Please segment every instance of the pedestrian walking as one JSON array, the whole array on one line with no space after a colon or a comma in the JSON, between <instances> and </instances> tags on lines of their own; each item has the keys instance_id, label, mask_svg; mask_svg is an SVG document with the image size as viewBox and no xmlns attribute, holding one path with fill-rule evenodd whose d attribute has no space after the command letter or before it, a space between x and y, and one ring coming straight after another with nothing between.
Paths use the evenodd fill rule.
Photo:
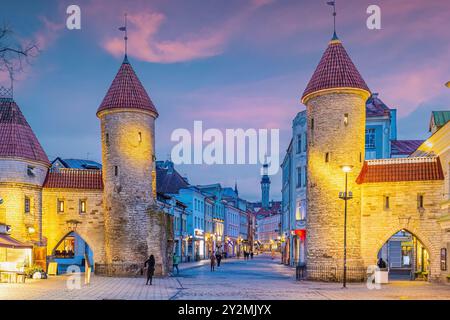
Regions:
<instances>
[{"instance_id":1,"label":"pedestrian walking","mask_svg":"<svg viewBox=\"0 0 450 320\"><path fill-rule=\"evenodd\" d=\"M251 259L253 259L254 255L253 251L251 251L250 254Z\"/></svg>"},{"instance_id":2,"label":"pedestrian walking","mask_svg":"<svg viewBox=\"0 0 450 320\"><path fill-rule=\"evenodd\" d=\"M216 257L213 253L210 258L211 272L215 271L216 259Z\"/></svg>"},{"instance_id":3,"label":"pedestrian walking","mask_svg":"<svg viewBox=\"0 0 450 320\"><path fill-rule=\"evenodd\" d=\"M179 273L179 267L178 269L179 262L179 258L178 256L174 254L173 257L173 270L174 272L176 268L177 272L178 275Z\"/></svg>"},{"instance_id":4,"label":"pedestrian walking","mask_svg":"<svg viewBox=\"0 0 450 320\"><path fill-rule=\"evenodd\" d=\"M146 285L150 284L149 283L149 281L151 286L152 284L152 279L154 274L155 268L155 259L153 255L151 255L148 260L146 260L144 264L144 269L147 265L147 280Z\"/></svg>"},{"instance_id":5,"label":"pedestrian walking","mask_svg":"<svg viewBox=\"0 0 450 320\"><path fill-rule=\"evenodd\" d=\"M223 256L219 253L216 254L217 263L217 267L220 267L222 257Z\"/></svg>"}]
</instances>

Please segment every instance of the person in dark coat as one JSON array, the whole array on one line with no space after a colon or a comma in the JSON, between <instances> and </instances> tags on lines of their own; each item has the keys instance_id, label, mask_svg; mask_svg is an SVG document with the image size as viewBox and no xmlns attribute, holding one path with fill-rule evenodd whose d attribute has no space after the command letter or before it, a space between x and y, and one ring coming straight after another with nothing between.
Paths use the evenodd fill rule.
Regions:
<instances>
[{"instance_id":1,"label":"person in dark coat","mask_svg":"<svg viewBox=\"0 0 450 320\"><path fill-rule=\"evenodd\" d=\"M254 255L253 251L251 251L250 254L251 259L253 259Z\"/></svg>"},{"instance_id":2,"label":"person in dark coat","mask_svg":"<svg viewBox=\"0 0 450 320\"><path fill-rule=\"evenodd\" d=\"M215 255L213 254L211 254L210 259L211 267L211 271L215 271L216 259Z\"/></svg>"},{"instance_id":3,"label":"person in dark coat","mask_svg":"<svg viewBox=\"0 0 450 320\"><path fill-rule=\"evenodd\" d=\"M387 266L385 261L381 258L380 258L377 264L380 269L385 269Z\"/></svg>"},{"instance_id":4,"label":"person in dark coat","mask_svg":"<svg viewBox=\"0 0 450 320\"><path fill-rule=\"evenodd\" d=\"M148 264L147 271L147 280L146 285L148 285L150 281L150 285L152 285L152 279L154 274L155 268L155 259L153 255L151 255L148 260L146 260L144 264L144 269Z\"/></svg>"},{"instance_id":5,"label":"person in dark coat","mask_svg":"<svg viewBox=\"0 0 450 320\"><path fill-rule=\"evenodd\" d=\"M221 259L222 259L222 255L219 253L216 254L217 263L217 267L220 267Z\"/></svg>"}]
</instances>

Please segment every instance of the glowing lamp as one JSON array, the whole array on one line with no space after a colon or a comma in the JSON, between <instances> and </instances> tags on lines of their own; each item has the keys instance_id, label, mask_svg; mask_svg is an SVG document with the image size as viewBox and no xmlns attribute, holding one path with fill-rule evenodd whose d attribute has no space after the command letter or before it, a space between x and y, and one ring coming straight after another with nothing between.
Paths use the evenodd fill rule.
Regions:
<instances>
[{"instance_id":1,"label":"glowing lamp","mask_svg":"<svg viewBox=\"0 0 450 320\"><path fill-rule=\"evenodd\" d=\"M349 165L345 165L341 166L342 171L346 173L348 173L352 171L353 166Z\"/></svg>"},{"instance_id":2,"label":"glowing lamp","mask_svg":"<svg viewBox=\"0 0 450 320\"><path fill-rule=\"evenodd\" d=\"M30 227L27 228L27 230L29 234L34 234L36 230L35 229L35 228L30 226Z\"/></svg>"}]
</instances>

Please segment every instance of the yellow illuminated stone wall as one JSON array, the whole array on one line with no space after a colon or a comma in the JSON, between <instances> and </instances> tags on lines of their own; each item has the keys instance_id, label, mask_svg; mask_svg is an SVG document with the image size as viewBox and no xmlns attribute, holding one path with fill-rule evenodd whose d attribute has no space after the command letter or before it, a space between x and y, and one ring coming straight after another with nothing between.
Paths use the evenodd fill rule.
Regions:
<instances>
[{"instance_id":1,"label":"yellow illuminated stone wall","mask_svg":"<svg viewBox=\"0 0 450 320\"><path fill-rule=\"evenodd\" d=\"M81 236L87 243L93 252L95 263L103 263L105 254L104 245L104 227L103 204L103 190L58 189L50 189L44 188L43 193L43 208L42 212L43 222L43 235L47 240L47 255L51 256L57 245L66 235L72 231L71 227L74 224L68 224L68 221L78 221L75 232ZM63 200L65 205L64 212L59 213L57 209L57 203L58 199ZM80 200L86 200L86 213L80 213Z\"/></svg>"},{"instance_id":2,"label":"yellow illuminated stone wall","mask_svg":"<svg viewBox=\"0 0 450 320\"><path fill-rule=\"evenodd\" d=\"M348 176L348 188L353 194L353 199L348 201L347 244L347 257L349 266L362 266L360 247L361 231L360 223L361 201L361 193L360 186L355 183L357 177L363 165L365 142L365 102L368 96L368 92L335 89L310 98L305 103L307 107L308 135L308 157L307 168L308 172L307 195L308 204L307 223L307 259L308 267L326 266L333 267L342 267L344 234L344 201L339 198L339 192L344 192L345 180L345 175L340 166L351 165L353 169Z\"/></svg>"}]
</instances>

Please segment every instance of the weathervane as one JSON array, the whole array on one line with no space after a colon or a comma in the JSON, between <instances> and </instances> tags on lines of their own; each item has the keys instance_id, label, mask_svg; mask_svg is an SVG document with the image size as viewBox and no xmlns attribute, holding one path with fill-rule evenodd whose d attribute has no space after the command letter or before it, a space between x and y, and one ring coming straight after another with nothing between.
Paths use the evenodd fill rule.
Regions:
<instances>
[{"instance_id":1,"label":"weathervane","mask_svg":"<svg viewBox=\"0 0 450 320\"><path fill-rule=\"evenodd\" d=\"M119 30L125 32L124 40L125 46L125 56L127 56L127 43L128 39L127 32L127 15L125 12L124 16L125 20L125 25L123 27L119 27Z\"/></svg>"},{"instance_id":2,"label":"weathervane","mask_svg":"<svg viewBox=\"0 0 450 320\"><path fill-rule=\"evenodd\" d=\"M333 22L334 24L333 23L334 29L334 38L337 38L336 33L336 1L328 1L327 4L331 6L333 6Z\"/></svg>"}]
</instances>

